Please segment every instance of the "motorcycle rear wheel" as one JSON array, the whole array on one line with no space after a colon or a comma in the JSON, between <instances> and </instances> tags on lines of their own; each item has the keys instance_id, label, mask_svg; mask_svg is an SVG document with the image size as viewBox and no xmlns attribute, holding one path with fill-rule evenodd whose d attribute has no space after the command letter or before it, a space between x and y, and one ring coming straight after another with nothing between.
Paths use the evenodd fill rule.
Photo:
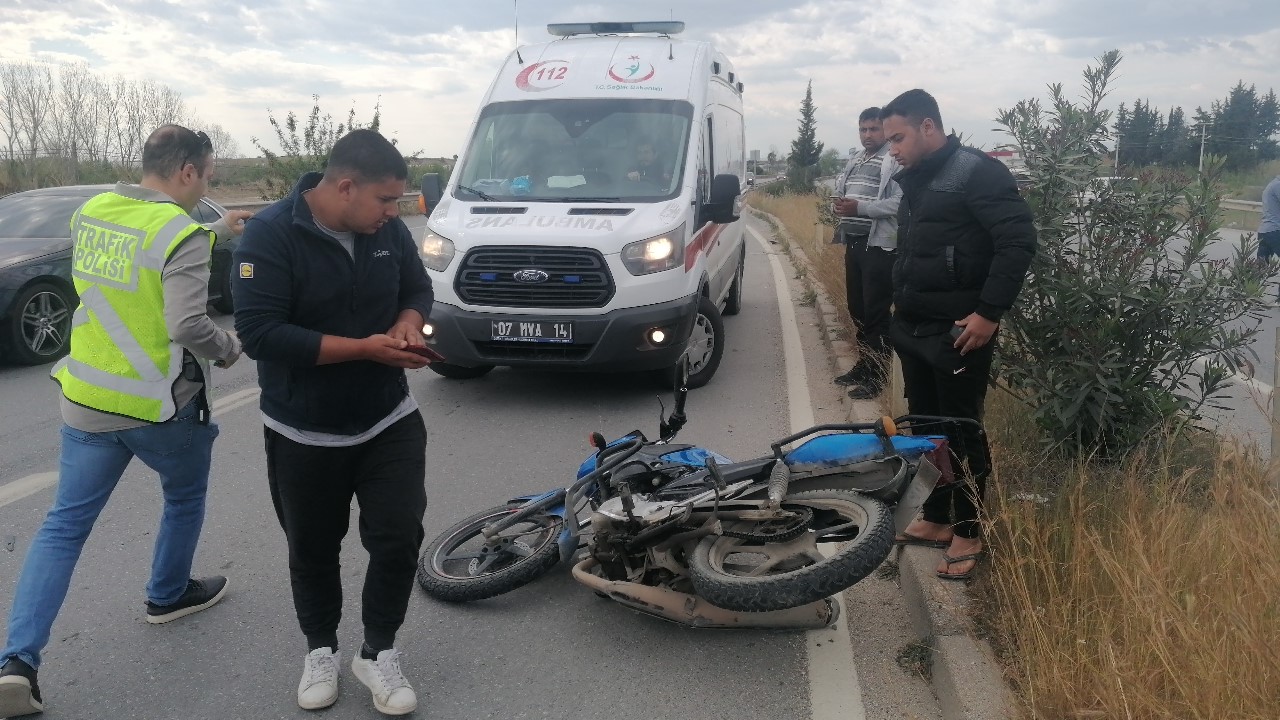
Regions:
<instances>
[{"instance_id":1,"label":"motorcycle rear wheel","mask_svg":"<svg viewBox=\"0 0 1280 720\"><path fill-rule=\"evenodd\" d=\"M421 555L417 575L419 584L431 597L448 602L464 602L484 599L509 592L533 581L555 566L559 560L558 538L563 527L563 519L554 515L536 514L503 531L492 541L487 541L481 533L485 526L519 509L521 504L508 504L483 511L461 521L437 537Z\"/></svg>"},{"instance_id":2,"label":"motorcycle rear wheel","mask_svg":"<svg viewBox=\"0 0 1280 720\"><path fill-rule=\"evenodd\" d=\"M702 539L688 558L690 576L697 594L718 607L734 611L761 612L797 607L839 593L869 575L887 557L893 546L893 518L886 504L858 492L842 490L812 490L789 494L783 501L783 507L801 505L814 511L807 533L786 542L776 543L713 535ZM726 528L749 534L754 522L727 523ZM835 552L828 558L818 550L819 542Z\"/></svg>"}]
</instances>

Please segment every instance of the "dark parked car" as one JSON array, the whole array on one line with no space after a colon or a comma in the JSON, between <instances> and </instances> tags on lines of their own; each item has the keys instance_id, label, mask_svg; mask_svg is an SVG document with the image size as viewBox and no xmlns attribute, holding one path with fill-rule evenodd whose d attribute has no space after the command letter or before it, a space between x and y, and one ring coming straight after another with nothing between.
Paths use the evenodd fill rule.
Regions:
<instances>
[{"instance_id":1,"label":"dark parked car","mask_svg":"<svg viewBox=\"0 0 1280 720\"><path fill-rule=\"evenodd\" d=\"M69 218L88 198L114 186L108 185L51 187L15 193L0 198L0 351L8 360L22 364L40 364L57 359L69 350L72 315L79 302L71 280L72 252ZM230 313L232 309L230 286L231 255L236 243L234 239L219 239L213 250L210 285L210 302L219 312ZM212 200L201 199L192 215L199 222L211 224L224 215L226 210Z\"/></svg>"}]
</instances>

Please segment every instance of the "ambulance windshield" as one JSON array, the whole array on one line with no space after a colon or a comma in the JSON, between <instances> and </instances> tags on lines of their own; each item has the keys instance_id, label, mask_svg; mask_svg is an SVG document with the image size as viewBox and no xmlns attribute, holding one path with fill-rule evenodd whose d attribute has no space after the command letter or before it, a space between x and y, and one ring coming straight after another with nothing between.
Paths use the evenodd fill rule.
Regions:
<instances>
[{"instance_id":1,"label":"ambulance windshield","mask_svg":"<svg viewBox=\"0 0 1280 720\"><path fill-rule=\"evenodd\" d=\"M465 200L490 199L507 202L649 202L672 198L679 194L689 141L692 107L688 102L644 99L559 99L493 103L483 110L461 168L455 197Z\"/></svg>"}]
</instances>

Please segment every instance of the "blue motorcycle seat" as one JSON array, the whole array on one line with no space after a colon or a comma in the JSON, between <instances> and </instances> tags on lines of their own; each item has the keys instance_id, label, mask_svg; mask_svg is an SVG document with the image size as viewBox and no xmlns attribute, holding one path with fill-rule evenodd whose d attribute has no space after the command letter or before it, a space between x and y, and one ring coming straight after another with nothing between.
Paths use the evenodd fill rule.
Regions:
<instances>
[{"instance_id":1,"label":"blue motorcycle seat","mask_svg":"<svg viewBox=\"0 0 1280 720\"><path fill-rule=\"evenodd\" d=\"M863 462L889 457L879 437L866 433L838 433L814 437L789 451L782 460L795 472L812 472L820 470L833 470ZM914 459L937 448L929 436L906 436L898 435L891 438L895 456Z\"/></svg>"}]
</instances>

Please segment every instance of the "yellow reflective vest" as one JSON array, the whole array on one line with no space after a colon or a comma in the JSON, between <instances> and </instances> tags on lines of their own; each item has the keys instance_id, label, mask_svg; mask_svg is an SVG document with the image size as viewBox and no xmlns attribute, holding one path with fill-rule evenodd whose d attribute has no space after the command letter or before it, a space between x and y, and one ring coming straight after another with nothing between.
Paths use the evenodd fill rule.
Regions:
<instances>
[{"instance_id":1,"label":"yellow reflective vest","mask_svg":"<svg viewBox=\"0 0 1280 720\"><path fill-rule=\"evenodd\" d=\"M170 340L165 322L162 275L165 264L182 242L195 231L208 231L210 247L217 238L174 203L134 200L111 191L91 198L70 220L73 245L73 283L81 301L73 316L70 354L59 362L51 372L68 400L88 408L151 422L163 422L177 414L172 388L183 370L183 348Z\"/></svg>"}]
</instances>

